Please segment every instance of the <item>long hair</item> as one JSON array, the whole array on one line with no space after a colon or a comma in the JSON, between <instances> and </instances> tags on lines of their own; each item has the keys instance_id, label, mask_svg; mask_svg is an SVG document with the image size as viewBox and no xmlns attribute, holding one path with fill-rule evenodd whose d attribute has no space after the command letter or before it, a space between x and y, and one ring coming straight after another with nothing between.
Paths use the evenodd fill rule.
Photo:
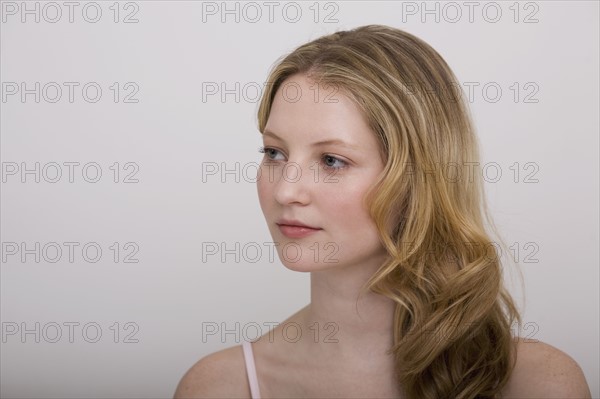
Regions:
<instances>
[{"instance_id":1,"label":"long hair","mask_svg":"<svg viewBox=\"0 0 600 399\"><path fill-rule=\"evenodd\" d=\"M381 25L369 25L327 35L300 46L277 62L270 72L267 87L258 106L258 129L263 133L276 92L286 79L296 74L305 74L314 82L338 88L359 106L378 140L385 167L366 198L381 241L389 256L363 287L361 294L369 290L396 301L394 320L394 346L387 352L394 355L398 385L406 396L413 399L466 398L498 398L516 363L515 345L511 330L515 320L521 328L521 317L510 294L504 285L502 266L496 245L508 251L489 215L479 165L479 146L466 102L457 79L443 58L424 41L404 31ZM486 229L486 222L499 239L499 243L492 241Z\"/></svg>"}]
</instances>

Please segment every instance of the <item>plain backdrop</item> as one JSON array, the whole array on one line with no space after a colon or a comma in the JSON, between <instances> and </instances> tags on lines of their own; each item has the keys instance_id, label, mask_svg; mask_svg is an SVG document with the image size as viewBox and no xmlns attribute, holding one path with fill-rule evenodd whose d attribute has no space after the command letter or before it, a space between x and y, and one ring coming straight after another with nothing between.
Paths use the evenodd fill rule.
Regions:
<instances>
[{"instance_id":1,"label":"plain backdrop","mask_svg":"<svg viewBox=\"0 0 600 399\"><path fill-rule=\"evenodd\" d=\"M170 398L182 374L202 356L263 334L309 302L309 275L288 271L270 251L271 238L258 203L254 180L261 142L256 123L257 97L275 60L301 44L327 33L368 24L383 24L403 29L427 41L446 59L467 92L482 151L482 163L487 166L485 187L493 216L525 277L525 298L517 285L509 285L522 311L526 329L519 334L548 343L571 355L583 368L594 398L599 396L598 150L599 124L599 7L597 2L369 2L363 1L272 3L166 1L45 3L3 1L1 32L1 242L1 396L8 398Z\"/></svg>"}]
</instances>

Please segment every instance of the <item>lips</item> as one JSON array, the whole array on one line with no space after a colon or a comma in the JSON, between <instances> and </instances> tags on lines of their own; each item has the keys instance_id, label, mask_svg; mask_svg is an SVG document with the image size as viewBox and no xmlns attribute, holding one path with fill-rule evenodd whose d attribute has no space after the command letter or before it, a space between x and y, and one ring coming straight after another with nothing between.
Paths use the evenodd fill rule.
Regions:
<instances>
[{"instance_id":1,"label":"lips","mask_svg":"<svg viewBox=\"0 0 600 399\"><path fill-rule=\"evenodd\" d=\"M298 226L282 225L278 225L279 229L281 233L290 238L302 238L321 231L321 229L315 229L306 227Z\"/></svg>"},{"instance_id":2,"label":"lips","mask_svg":"<svg viewBox=\"0 0 600 399\"><path fill-rule=\"evenodd\" d=\"M321 228L303 223L300 221L292 219L280 219L276 224L280 226L282 225L286 226L301 227L309 229L318 230L322 229Z\"/></svg>"},{"instance_id":3,"label":"lips","mask_svg":"<svg viewBox=\"0 0 600 399\"><path fill-rule=\"evenodd\" d=\"M299 221L286 219L282 219L276 223L278 226L280 231L286 236L290 238L302 238L315 233L323 229L311 226L310 226Z\"/></svg>"}]
</instances>

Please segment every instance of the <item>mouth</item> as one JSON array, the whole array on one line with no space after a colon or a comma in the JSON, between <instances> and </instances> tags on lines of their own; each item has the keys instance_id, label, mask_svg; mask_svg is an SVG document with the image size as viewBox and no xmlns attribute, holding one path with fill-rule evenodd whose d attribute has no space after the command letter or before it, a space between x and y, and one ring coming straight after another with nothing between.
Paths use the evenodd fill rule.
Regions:
<instances>
[{"instance_id":1,"label":"mouth","mask_svg":"<svg viewBox=\"0 0 600 399\"><path fill-rule=\"evenodd\" d=\"M280 231L286 236L292 238L300 238L308 236L322 230L322 228L310 226L298 221L292 220L283 220L283 219L276 223Z\"/></svg>"},{"instance_id":2,"label":"mouth","mask_svg":"<svg viewBox=\"0 0 600 399\"><path fill-rule=\"evenodd\" d=\"M315 233L323 229L318 228L312 228L301 226L288 225L278 224L279 230L286 236L290 238L302 238Z\"/></svg>"},{"instance_id":3,"label":"mouth","mask_svg":"<svg viewBox=\"0 0 600 399\"><path fill-rule=\"evenodd\" d=\"M302 222L298 220L281 218L276 223L277 225L281 225L297 227L302 227L317 230L321 229L318 227L309 225Z\"/></svg>"}]
</instances>

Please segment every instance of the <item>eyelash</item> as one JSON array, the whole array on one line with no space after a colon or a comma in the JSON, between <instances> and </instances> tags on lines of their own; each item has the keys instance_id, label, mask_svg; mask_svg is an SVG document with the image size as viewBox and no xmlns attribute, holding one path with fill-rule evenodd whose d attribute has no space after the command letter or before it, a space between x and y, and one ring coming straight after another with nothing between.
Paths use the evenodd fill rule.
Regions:
<instances>
[{"instance_id":1,"label":"eyelash","mask_svg":"<svg viewBox=\"0 0 600 399\"><path fill-rule=\"evenodd\" d=\"M336 157L330 155L324 154L321 159L323 160L326 158L331 158L338 162L343 164L343 166L339 167L335 167L324 164L324 168L330 170L339 170L344 169L348 166L347 162L344 161ZM259 152L265 154L268 158L268 156L267 152L272 150L273 151L280 152L280 151L274 148L270 147L264 147L264 146L259 148ZM270 160L275 161L275 160L269 157Z\"/></svg>"}]
</instances>

